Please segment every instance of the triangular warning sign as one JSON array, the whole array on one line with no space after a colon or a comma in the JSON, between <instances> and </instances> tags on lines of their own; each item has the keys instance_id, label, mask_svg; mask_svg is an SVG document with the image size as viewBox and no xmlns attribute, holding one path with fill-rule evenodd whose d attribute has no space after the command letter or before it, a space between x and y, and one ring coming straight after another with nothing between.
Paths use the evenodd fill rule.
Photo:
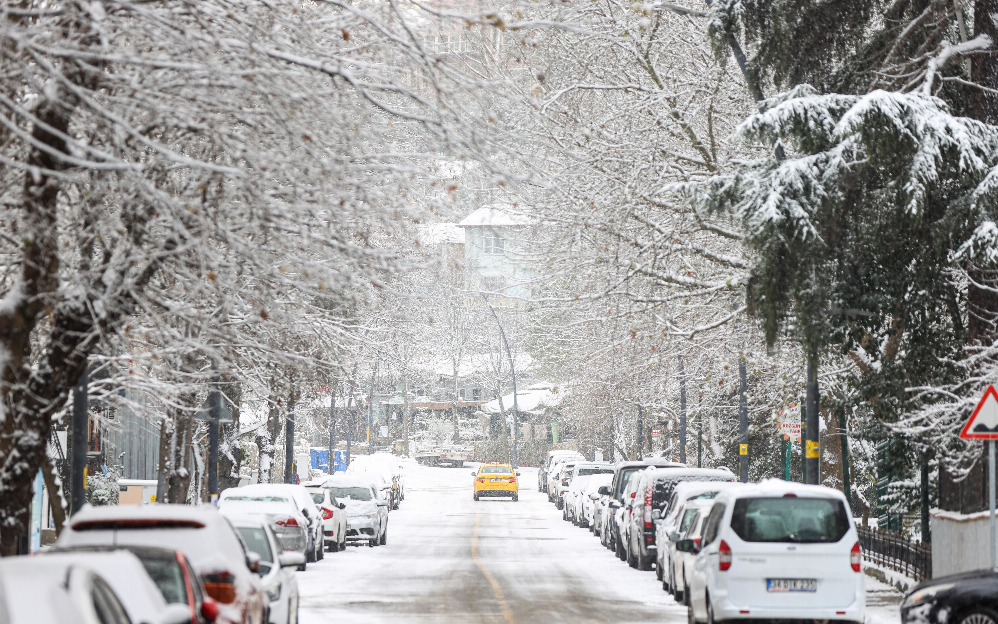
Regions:
<instances>
[{"instance_id":1,"label":"triangular warning sign","mask_svg":"<svg viewBox=\"0 0 998 624\"><path fill-rule=\"evenodd\" d=\"M967 439L998 439L998 392L993 385L989 385L984 395L960 433L960 438Z\"/></svg>"}]
</instances>

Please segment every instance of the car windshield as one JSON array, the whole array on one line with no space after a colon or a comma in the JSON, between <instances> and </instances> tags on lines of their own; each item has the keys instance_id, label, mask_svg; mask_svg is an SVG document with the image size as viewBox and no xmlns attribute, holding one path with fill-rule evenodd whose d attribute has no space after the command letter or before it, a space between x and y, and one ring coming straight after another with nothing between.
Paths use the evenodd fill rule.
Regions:
<instances>
[{"instance_id":1,"label":"car windshield","mask_svg":"<svg viewBox=\"0 0 998 624\"><path fill-rule=\"evenodd\" d=\"M331 487L327 488L331 496L337 499L346 499L358 501L368 501L372 500L371 491L369 488L359 487Z\"/></svg>"},{"instance_id":2,"label":"car windshield","mask_svg":"<svg viewBox=\"0 0 998 624\"><path fill-rule=\"evenodd\" d=\"M677 475L674 477L657 477L653 493L653 505L656 507L664 507L666 503L670 498L678 483L683 482L708 482L712 481L723 482L730 482L734 480L733 476Z\"/></svg>"},{"instance_id":3,"label":"car windshield","mask_svg":"<svg viewBox=\"0 0 998 624\"><path fill-rule=\"evenodd\" d=\"M146 571L162 593L167 603L176 603L187 604L187 599L182 567L176 559L156 558L150 558L146 557L140 559Z\"/></svg>"},{"instance_id":4,"label":"car windshield","mask_svg":"<svg viewBox=\"0 0 998 624\"><path fill-rule=\"evenodd\" d=\"M850 528L844 504L840 500L819 498L781 497L777 498L748 498L736 500L730 527L740 538L748 542L838 542Z\"/></svg>"},{"instance_id":5,"label":"car windshield","mask_svg":"<svg viewBox=\"0 0 998 624\"><path fill-rule=\"evenodd\" d=\"M284 503L289 502L289 498L275 495L231 495L223 498L222 501L257 502L271 502Z\"/></svg>"},{"instance_id":6,"label":"car windshield","mask_svg":"<svg viewBox=\"0 0 998 624\"><path fill-rule=\"evenodd\" d=\"M694 508L695 509L687 509L685 513L678 529L678 533L684 533L695 518L699 510Z\"/></svg>"},{"instance_id":7,"label":"car windshield","mask_svg":"<svg viewBox=\"0 0 998 624\"><path fill-rule=\"evenodd\" d=\"M580 468L577 476L591 475L605 473L613 473L613 468L591 467L585 468Z\"/></svg>"},{"instance_id":8,"label":"car windshield","mask_svg":"<svg viewBox=\"0 0 998 624\"><path fill-rule=\"evenodd\" d=\"M249 551L253 552L260 556L260 573L264 575L270 571L274 559L265 530L261 527L249 527L241 526L236 529Z\"/></svg>"},{"instance_id":9,"label":"car windshield","mask_svg":"<svg viewBox=\"0 0 998 624\"><path fill-rule=\"evenodd\" d=\"M481 469L482 474L505 474L507 475L511 473L510 468L503 466L486 466Z\"/></svg>"}]
</instances>

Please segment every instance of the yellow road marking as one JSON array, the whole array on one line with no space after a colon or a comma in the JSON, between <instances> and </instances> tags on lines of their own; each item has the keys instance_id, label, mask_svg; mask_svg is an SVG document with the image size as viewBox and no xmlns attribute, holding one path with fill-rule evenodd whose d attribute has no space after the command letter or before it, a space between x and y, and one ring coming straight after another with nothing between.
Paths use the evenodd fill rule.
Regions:
<instances>
[{"instance_id":1,"label":"yellow road marking","mask_svg":"<svg viewBox=\"0 0 998 624\"><path fill-rule=\"evenodd\" d=\"M489 582L498 601L499 607L505 621L511 624L515 624L512 612L505 598L500 585L496 579L492 574L485 566L479 557L478 552L478 542L480 522L480 514L476 512L476 522L473 534L471 550L473 559L483 574Z\"/></svg>"}]
</instances>

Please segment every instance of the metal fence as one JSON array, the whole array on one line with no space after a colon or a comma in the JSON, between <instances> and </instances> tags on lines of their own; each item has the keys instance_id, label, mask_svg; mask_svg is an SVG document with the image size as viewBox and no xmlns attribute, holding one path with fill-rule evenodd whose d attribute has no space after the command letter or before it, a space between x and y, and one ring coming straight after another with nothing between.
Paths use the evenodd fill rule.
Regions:
<instances>
[{"instance_id":1,"label":"metal fence","mask_svg":"<svg viewBox=\"0 0 998 624\"><path fill-rule=\"evenodd\" d=\"M931 544L924 542L915 542L901 534L862 527L857 527L858 535L864 558L870 561L897 571L917 581L921 581L931 577L932 563Z\"/></svg>"}]
</instances>

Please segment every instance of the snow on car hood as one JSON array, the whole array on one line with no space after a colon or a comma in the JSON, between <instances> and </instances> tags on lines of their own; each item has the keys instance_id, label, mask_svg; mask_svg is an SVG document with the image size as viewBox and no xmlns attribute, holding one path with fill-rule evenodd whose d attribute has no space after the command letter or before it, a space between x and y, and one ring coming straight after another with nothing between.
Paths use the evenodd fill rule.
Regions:
<instances>
[{"instance_id":1,"label":"snow on car hood","mask_svg":"<svg viewBox=\"0 0 998 624\"><path fill-rule=\"evenodd\" d=\"M348 516L356 516L368 514L377 511L377 505L375 501L361 501L345 498L336 500L343 503L347 506L345 510Z\"/></svg>"}]
</instances>

